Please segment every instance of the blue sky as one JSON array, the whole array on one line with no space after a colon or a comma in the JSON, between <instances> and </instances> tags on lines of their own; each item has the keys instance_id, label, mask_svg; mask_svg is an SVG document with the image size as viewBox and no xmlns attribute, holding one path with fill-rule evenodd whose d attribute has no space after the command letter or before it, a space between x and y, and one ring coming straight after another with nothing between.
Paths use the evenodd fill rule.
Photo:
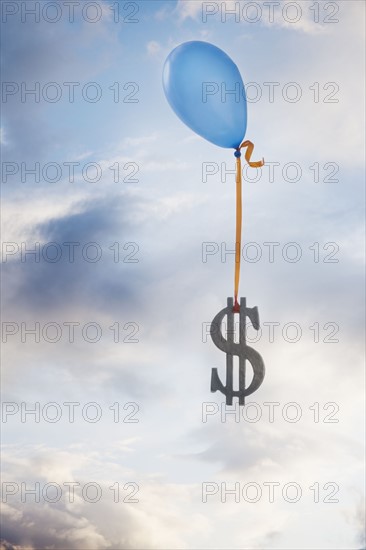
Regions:
<instances>
[{"instance_id":1,"label":"blue sky","mask_svg":"<svg viewBox=\"0 0 366 550\"><path fill-rule=\"evenodd\" d=\"M21 18L25 3L2 24L2 81L32 88L38 81L41 91L54 82L63 95L56 103L15 94L2 103L2 159L7 171L15 166L19 171L2 182L3 290L2 399L3 481L19 485L19 492L4 499L3 548L137 549L141 548L364 549L362 534L363 502L363 339L364 119L364 4L358 1L318 2L320 23L315 23L310 1L296 2L302 16L294 24L284 20L283 9L293 9L282 1L274 7L275 21L270 23L265 2L255 2L263 17L253 24L241 17L249 2L143 1L114 3L123 15L137 8L136 23L114 22L109 2L98 2L101 18L96 24L83 19L80 5L75 7L75 22L68 22L65 2L58 1L61 17L56 23ZM202 410L208 402L220 410L224 396L210 393L211 367L217 367L223 376L225 357L202 333L233 292L233 256L222 261L219 252L202 261L203 243L212 243L220 251L234 248L235 176L222 180L222 166L234 170L233 152L216 147L193 134L174 114L164 96L161 80L164 61L176 44L195 39L210 41L230 54L246 83L256 83L262 94L260 101L249 103L247 138L255 143L254 157L268 161L256 182L244 181L243 243L253 243L263 254L258 262L242 261L241 292L250 307L259 306L263 336L253 345L266 363L266 379L251 399L263 414L258 422L231 416L221 423L219 412L202 421ZM57 503L21 499L21 484L97 483L104 491L99 503L86 502L79 493L72 504L65 496ZM264 493L258 503L221 501L219 493L202 502L203 483L258 484ZM22 408L57 403L63 415L58 422L21 417ZM26 168L53 163L61 169L59 181L51 182L53 171L36 183L30 174L21 182L22 162ZM110 485L139 484L138 503L114 502ZM97 403L103 413L99 422L87 422L80 412L90 402ZM280 495L285 483L297 483L303 496L292 504ZM137 403L136 423L113 422L113 403L119 403L123 419ZM299 102L286 101L281 92L293 82L302 92ZM290 402L301 408L301 418L296 424L282 418ZM294 242L302 257L295 264L283 258L289 244ZM221 21L222 9L240 8L240 21ZM99 102L87 102L80 91L96 87L102 94ZM89 162L98 165L100 179L92 183L93 168L83 180L82 170ZM202 172L207 163L216 163L220 171L203 182ZM264 483L279 483L279 494L269 503ZM81 332L90 323L101 327L101 340L92 344L93 332ZM301 177L294 183L285 168L290 162L301 168ZM39 243L39 262L20 253L22 247L33 248ZM67 402L80 403L73 423L67 418ZM274 423L269 421L267 403L279 403ZM208 5L219 10L204 23L201 15ZM40 342L24 332L40 323ZM69 102L67 82L76 82L74 103ZM83 253L101 252L100 262L87 261ZM74 263L69 260L67 243L76 242ZM336 485L338 502L323 502ZM113 182L112 166L120 165L120 182ZM268 243L276 243L274 262L269 261ZM69 163L75 163L75 181L68 181ZM119 243L122 262L114 262L115 242ZM314 502L314 484L319 483L321 503ZM51 343L56 325L62 328L59 341ZM295 325L302 331L298 342L291 342ZM113 342L115 323L120 326L120 342ZM124 342L137 326L137 342ZM314 422L314 402L319 404L320 422ZM277 323L273 343L269 338L270 323ZM269 83L275 83L274 101L269 101ZM58 261L46 261L58 249L62 255ZM276 163L273 181L269 177L269 163ZM69 341L70 322L75 328L74 342ZM332 411L337 422L323 421ZM122 101L113 100L118 85ZM313 180L318 165L320 182Z\"/></svg>"}]
</instances>

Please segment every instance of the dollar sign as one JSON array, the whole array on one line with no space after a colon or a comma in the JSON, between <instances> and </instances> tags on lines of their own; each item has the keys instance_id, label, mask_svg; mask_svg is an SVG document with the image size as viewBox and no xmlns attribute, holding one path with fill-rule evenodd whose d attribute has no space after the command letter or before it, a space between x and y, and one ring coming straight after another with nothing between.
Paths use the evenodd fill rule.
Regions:
<instances>
[{"instance_id":1,"label":"dollar sign","mask_svg":"<svg viewBox=\"0 0 366 550\"><path fill-rule=\"evenodd\" d=\"M246 318L248 317L257 331L260 327L259 316L257 307L251 308L246 308L246 299L241 297L240 304L240 319L239 323L240 329L240 336L239 343L234 342L234 322L233 299L228 297L226 307L217 314L211 324L210 333L212 339L214 343L218 348L226 353L226 386L223 385L218 374L217 368L212 368L211 385L211 392L221 391L226 397L226 405L232 405L233 397L239 397L239 405L245 405L245 396L250 395L259 388L263 381L265 373L265 368L263 360L259 353L252 348L246 345ZM239 390L233 390L233 355L239 356ZM246 371L246 359L250 362L252 366L254 375L251 383L248 388L245 387ZM226 314L227 318L227 340L222 336L221 324Z\"/></svg>"}]
</instances>

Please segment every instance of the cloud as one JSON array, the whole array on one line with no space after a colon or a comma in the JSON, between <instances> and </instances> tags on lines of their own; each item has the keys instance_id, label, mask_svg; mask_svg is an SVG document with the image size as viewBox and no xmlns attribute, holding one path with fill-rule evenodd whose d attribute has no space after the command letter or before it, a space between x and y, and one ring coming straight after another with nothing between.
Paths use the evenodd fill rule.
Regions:
<instances>
[{"instance_id":1,"label":"cloud","mask_svg":"<svg viewBox=\"0 0 366 550\"><path fill-rule=\"evenodd\" d=\"M62 498L53 505L41 497L41 503L36 503L32 497L26 497L26 503L20 503L20 493L15 497L6 497L14 510L22 509L21 516L15 519L15 513L6 514L6 523L3 529L3 536L14 545L23 544L31 539L33 547L62 549L67 548L92 550L102 548L139 549L169 548L174 547L187 548L183 535L190 526L191 536L207 531L207 523L198 511L193 511L187 515L181 515L181 506L187 507L191 490L178 484L158 484L152 479L139 480L138 503L127 503L131 490L123 491L123 486L128 480L139 479L142 475L135 472L126 473L120 461L114 464L114 478L110 477L111 472L107 473L108 480L97 480L101 490L101 500L93 504L86 499L80 497L81 491L77 485L74 494L74 502L70 502L70 494L63 483L80 482L80 488L95 480L96 469L103 471L106 465L112 466L108 453L88 455L87 460L82 452L77 455L69 452L59 454L56 449L45 448L41 450L28 447L28 459L20 449L12 449L12 453L21 461L22 467L11 466L7 473L7 479L19 484L26 479L28 488L37 481L42 488L48 483L58 483L62 490ZM120 485L119 502L115 502L116 493L108 488L118 482ZM69 464L69 472L66 476L62 462L65 458ZM40 460L42 465L41 470L37 465ZM166 506L165 501L170 501L170 506ZM11 508L7 505L6 512Z\"/></svg>"},{"instance_id":2,"label":"cloud","mask_svg":"<svg viewBox=\"0 0 366 550\"><path fill-rule=\"evenodd\" d=\"M233 0L224 0L220 2L209 2L205 0L178 0L176 7L176 12L181 22L190 19L208 24L234 22L244 27L251 25L278 27L292 31L298 31L311 34L318 33L327 32L329 29L328 25L321 23L321 15L314 13L305 6L298 3L287 4L284 0L275 4L270 4L264 0L259 0L252 4L248 2ZM336 20L336 16L331 13L329 15L329 19Z\"/></svg>"},{"instance_id":3,"label":"cloud","mask_svg":"<svg viewBox=\"0 0 366 550\"><path fill-rule=\"evenodd\" d=\"M200 0L195 1L185 0L178 0L176 7L176 11L181 21L183 21L188 18L196 19L201 12L202 14L202 1Z\"/></svg>"},{"instance_id":4,"label":"cloud","mask_svg":"<svg viewBox=\"0 0 366 550\"><path fill-rule=\"evenodd\" d=\"M359 118L362 30L361 3L349 2L337 25L313 25L308 14L297 24L235 23L231 15L223 25L218 14L200 23L201 1L166 3L141 2L139 26L114 24L108 4L103 7L110 16L99 25L52 26L8 25L6 40L7 79L32 81L110 79L109 83L135 81L140 84L139 103L114 102L109 89L109 104L59 106L8 101L5 109L6 151L9 160L73 159L97 161L107 175L113 163L137 162L139 183L114 185L105 177L93 185L80 181L33 185L16 183L4 186L4 237L14 243L60 243L63 255L59 262L22 260L16 253L3 264L3 318L17 323L80 322L75 343L68 341L65 330L59 343L20 341L20 331L4 345L3 381L6 398L31 408L37 402L95 401L104 409L101 423L89 424L80 415L73 425L64 418L58 423L21 421L19 415L4 423L5 479L28 482L98 481L106 498L94 504L76 498L74 503L21 502L18 495L4 506L4 545L60 548L294 548L300 539L305 548L344 548L361 546L361 514L351 487L358 486L361 475L360 422L363 325L361 290L361 230L362 140ZM225 355L202 339L202 322L210 322L232 291L233 257L218 254L202 262L202 243L210 241L233 249L235 216L235 177L202 183L202 162L209 160L233 170L233 155L193 135L170 111L161 88L161 69L148 60L149 53L159 61L174 44L204 36L229 52L248 80L301 82L304 98L297 105L282 101L281 86L275 104L264 98L250 106L248 137L254 139L259 156L282 163L272 184L265 179L244 185L244 242L259 242L263 255L257 263L243 262L241 288L250 306L259 305L263 334L253 346L263 356L267 370L265 381L253 398L262 408L264 418L257 422L220 423L220 413L206 424L201 423L201 402L213 399L219 408L225 397L209 393L211 368L216 366L224 380ZM299 481L304 489L304 502L223 503L219 497L203 505L201 483L205 480L236 482ZM315 482L339 482L342 502L334 504L308 502L308 487ZM140 483L139 504L115 503L110 488L115 481ZM137 402L141 423L113 423L110 405ZM138 264L115 263L111 244L118 243L135 242L139 245ZM339 183L313 182L311 166L332 161L339 163ZM339 104L314 103L311 85L318 80L322 100L326 81L340 83ZM113 342L112 324L138 323L138 343ZM283 181L281 167L291 160L302 162L302 181L293 184ZM96 320L104 330L100 343L87 343L81 336L81 325ZM291 400L302 405L302 420L295 424L283 421L281 410ZM87 262L79 253L86 242L97 242L102 248L101 262ZM283 245L294 240L301 246L302 258L296 265L283 260ZM302 339L295 344L284 340L282 327L290 321L301 324ZM324 263L326 241L339 244L338 264ZM279 421L268 423L263 402L279 402ZM339 423L327 424L322 421L331 410L322 408L328 403L337 403ZM263 242L280 241L275 263L269 262ZM338 323L337 343L326 343L328 323ZM68 261L66 242L80 242L74 263ZM267 322L279 322L275 342L269 344ZM319 403L320 422L313 422L314 404ZM319 324L320 342L314 342L314 322ZM314 262L314 243L319 243L320 261Z\"/></svg>"},{"instance_id":5,"label":"cloud","mask_svg":"<svg viewBox=\"0 0 366 550\"><path fill-rule=\"evenodd\" d=\"M49 308L51 303L56 308L65 302L65 297L72 302L78 297L86 302L110 301L107 294L124 303L133 299L132 287L128 289L130 274L135 281L136 273L132 276L131 265L124 263L115 265L121 275L119 279L110 279L111 272L104 268L105 263L113 264L113 253L108 247L112 246L114 241L105 238L119 225L119 233L124 235L124 243L129 241L128 234L133 226L132 218L129 213L132 202L118 205L112 197L100 201L80 205L77 212L55 218L38 225L37 230L43 248L54 242L54 251L59 259L55 264L50 256L39 253L39 262L36 257L23 263L18 254L18 260L5 263L4 278L11 284L19 300L38 311ZM90 259L99 258L97 262L86 261L87 255L77 254L75 262L69 252L69 248L63 244L68 242L75 243L76 249L81 250L89 243L94 243ZM26 246L29 250L33 246L28 242ZM100 277L106 280L101 285ZM138 250L137 243L134 250Z\"/></svg>"},{"instance_id":6,"label":"cloud","mask_svg":"<svg viewBox=\"0 0 366 550\"><path fill-rule=\"evenodd\" d=\"M0 130L0 144L3 145L7 145L7 139L6 141L5 131L3 127L1 127Z\"/></svg>"},{"instance_id":7,"label":"cloud","mask_svg":"<svg viewBox=\"0 0 366 550\"><path fill-rule=\"evenodd\" d=\"M365 513L365 505L364 498L360 496L359 500L352 509L344 512L347 521L355 530L356 534L355 538L355 542L359 548L365 549L366 545L366 536Z\"/></svg>"},{"instance_id":8,"label":"cloud","mask_svg":"<svg viewBox=\"0 0 366 550\"><path fill-rule=\"evenodd\" d=\"M158 55L160 53L161 49L161 45L156 41L149 41L147 44L147 51L149 56L154 57Z\"/></svg>"},{"instance_id":9,"label":"cloud","mask_svg":"<svg viewBox=\"0 0 366 550\"><path fill-rule=\"evenodd\" d=\"M33 547L29 546L19 546L17 545L15 546L9 542L3 539L0 542L0 550L33 550Z\"/></svg>"}]
</instances>

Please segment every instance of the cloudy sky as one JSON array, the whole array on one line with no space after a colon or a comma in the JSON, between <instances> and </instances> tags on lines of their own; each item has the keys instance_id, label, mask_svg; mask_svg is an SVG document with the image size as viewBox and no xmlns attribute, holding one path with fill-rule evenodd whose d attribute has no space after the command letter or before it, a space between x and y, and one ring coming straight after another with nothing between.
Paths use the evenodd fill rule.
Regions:
<instances>
[{"instance_id":1,"label":"cloudy sky","mask_svg":"<svg viewBox=\"0 0 366 550\"><path fill-rule=\"evenodd\" d=\"M314 2L202 2L198 0L150 0L90 2L2 1L2 291L2 549L363 549L364 376L363 371L363 237L364 5L362 1ZM194 135L172 112L162 90L162 67L169 52L180 43L196 39L210 42L225 50L236 63L248 88L248 138L255 143L254 160L266 158L262 170L244 170L243 262L240 293L260 314L262 332L248 328L248 342L264 359L267 374L259 391L247 398L246 408L225 408L225 396L210 392L211 369L215 366L224 382L225 356L211 341L206 328L233 292L235 180L233 154Z\"/></svg>"}]
</instances>

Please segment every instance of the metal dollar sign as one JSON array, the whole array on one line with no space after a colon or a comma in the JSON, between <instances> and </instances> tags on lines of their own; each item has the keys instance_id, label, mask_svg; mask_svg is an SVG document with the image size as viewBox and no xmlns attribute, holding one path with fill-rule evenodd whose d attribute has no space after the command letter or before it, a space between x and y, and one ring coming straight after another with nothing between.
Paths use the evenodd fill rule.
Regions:
<instances>
[{"instance_id":1,"label":"metal dollar sign","mask_svg":"<svg viewBox=\"0 0 366 550\"><path fill-rule=\"evenodd\" d=\"M221 391L226 397L226 405L232 405L233 397L239 397L239 405L245 405L245 397L251 394L259 388L263 381L265 373L265 368L263 360L259 353L252 348L246 345L246 320L247 316L256 330L260 329L259 316L257 307L251 308L246 308L246 299L241 297L240 304L240 312L239 331L240 337L238 343L234 342L234 322L233 299L227 297L227 307L220 311L215 317L211 324L210 333L212 339L214 343L218 348L226 353L226 386L223 385L220 379L216 368L212 368L211 385L211 392ZM233 390L233 355L239 356L239 390ZM250 362L253 369L254 376L249 386L246 389L246 359ZM221 324L226 314L227 318L227 339L223 338Z\"/></svg>"}]
</instances>

